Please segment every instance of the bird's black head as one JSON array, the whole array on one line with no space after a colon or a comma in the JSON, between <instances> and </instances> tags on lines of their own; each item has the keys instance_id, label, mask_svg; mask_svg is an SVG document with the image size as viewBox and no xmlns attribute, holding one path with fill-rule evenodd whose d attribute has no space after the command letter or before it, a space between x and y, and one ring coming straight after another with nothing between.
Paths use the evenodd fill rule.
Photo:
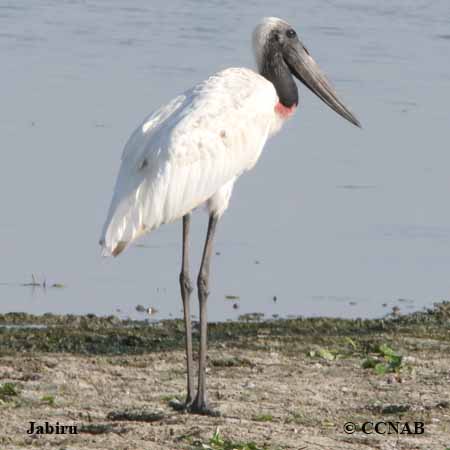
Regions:
<instances>
[{"instance_id":1,"label":"bird's black head","mask_svg":"<svg viewBox=\"0 0 450 450\"><path fill-rule=\"evenodd\" d=\"M309 53L290 24L280 19L271 17L264 19L255 29L253 33L253 46L256 60L260 74L273 83L281 103L288 107L298 104L298 91L292 75L296 77L332 109L340 115L355 125L360 127L360 123L352 113L348 110L338 97L336 92Z\"/></svg>"}]
</instances>

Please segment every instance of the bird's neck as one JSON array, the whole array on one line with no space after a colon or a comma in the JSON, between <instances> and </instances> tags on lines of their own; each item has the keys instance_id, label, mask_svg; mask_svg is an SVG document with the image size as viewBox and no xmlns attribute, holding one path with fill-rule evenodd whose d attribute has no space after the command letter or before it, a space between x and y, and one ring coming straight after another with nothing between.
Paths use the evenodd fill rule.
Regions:
<instances>
[{"instance_id":1,"label":"bird's neck","mask_svg":"<svg viewBox=\"0 0 450 450\"><path fill-rule=\"evenodd\" d=\"M260 74L263 76L273 84L276 90L280 103L287 108L291 108L297 106L299 101L298 89L289 69L284 60L282 54L278 51L271 51L267 49L262 59L262 63L260 67Z\"/></svg>"}]
</instances>

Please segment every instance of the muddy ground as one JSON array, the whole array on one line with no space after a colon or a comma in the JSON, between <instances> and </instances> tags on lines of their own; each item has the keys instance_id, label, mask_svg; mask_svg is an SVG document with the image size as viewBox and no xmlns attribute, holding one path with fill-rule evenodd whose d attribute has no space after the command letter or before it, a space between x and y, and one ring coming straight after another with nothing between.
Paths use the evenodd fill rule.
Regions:
<instances>
[{"instance_id":1,"label":"muddy ground","mask_svg":"<svg viewBox=\"0 0 450 450\"><path fill-rule=\"evenodd\" d=\"M173 411L168 404L172 398L182 397L185 390L182 322L175 320L151 324L121 321L115 318L14 314L0 315L0 324L14 325L0 328L0 449L44 448L57 449L218 449L307 449L311 450L368 449L406 449L445 450L450 448L450 303L442 303L429 311L377 320L303 319L268 321L259 321L257 317L248 317L239 322L211 325L208 380L211 403L222 413L220 417L197 416ZM410 429L400 424L399 434L364 434L359 428L366 421L408 422ZM31 421L41 424L77 425L78 434L26 434ZM353 434L346 434L342 428L348 422L354 422L358 427ZM414 422L424 422L424 434L414 434ZM16 326L24 323L46 325L42 328L24 329ZM383 424L378 430L387 432Z\"/></svg>"}]
</instances>

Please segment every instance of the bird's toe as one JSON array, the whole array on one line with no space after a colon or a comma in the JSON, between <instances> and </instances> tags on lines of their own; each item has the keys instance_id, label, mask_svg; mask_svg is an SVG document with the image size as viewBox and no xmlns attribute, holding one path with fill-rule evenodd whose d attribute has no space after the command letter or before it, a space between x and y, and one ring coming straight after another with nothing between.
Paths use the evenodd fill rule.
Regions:
<instances>
[{"instance_id":1,"label":"bird's toe","mask_svg":"<svg viewBox=\"0 0 450 450\"><path fill-rule=\"evenodd\" d=\"M204 415L213 417L217 417L221 416L221 412L219 410L211 408L209 405L205 404L198 404L194 401L188 408L187 412L194 414Z\"/></svg>"},{"instance_id":2,"label":"bird's toe","mask_svg":"<svg viewBox=\"0 0 450 450\"><path fill-rule=\"evenodd\" d=\"M187 401L183 402L177 399L171 399L168 403L169 406L176 411L184 412L188 411L189 408L191 403Z\"/></svg>"}]
</instances>

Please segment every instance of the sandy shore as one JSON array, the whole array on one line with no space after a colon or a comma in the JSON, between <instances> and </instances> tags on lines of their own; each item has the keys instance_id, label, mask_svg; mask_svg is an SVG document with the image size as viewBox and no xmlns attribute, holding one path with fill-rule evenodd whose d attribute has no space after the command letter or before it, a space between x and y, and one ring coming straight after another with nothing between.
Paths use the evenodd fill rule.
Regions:
<instances>
[{"instance_id":1,"label":"sandy shore","mask_svg":"<svg viewBox=\"0 0 450 450\"><path fill-rule=\"evenodd\" d=\"M0 320L2 324L39 323L47 326L39 329L0 328L0 449L46 448L65 449L249 449L306 449L310 450L369 449L413 449L446 450L450 445L450 305L445 303L428 312L380 320L297 319L266 322L254 321L211 325L208 378L210 401L221 413L220 417L197 416L174 411L169 406L170 399L183 396L185 389L182 323L168 320L155 325L122 322L114 318L100 319L96 317L3 315ZM424 434L385 434L345 433L343 427L348 421L358 424L381 421L408 422L414 432L414 422L424 422ZM32 420L36 427L45 423L77 426L77 434L26 434ZM220 439L210 441L218 428Z\"/></svg>"}]
</instances>

